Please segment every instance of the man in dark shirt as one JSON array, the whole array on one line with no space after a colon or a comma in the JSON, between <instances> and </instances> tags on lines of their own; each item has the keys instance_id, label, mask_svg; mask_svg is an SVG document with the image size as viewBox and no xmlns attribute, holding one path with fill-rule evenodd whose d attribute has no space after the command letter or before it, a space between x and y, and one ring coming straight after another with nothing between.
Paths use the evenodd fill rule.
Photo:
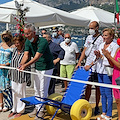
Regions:
<instances>
[{"instance_id":1,"label":"man in dark shirt","mask_svg":"<svg viewBox=\"0 0 120 120\"><path fill-rule=\"evenodd\" d=\"M36 36L35 27L31 24L27 24L24 29L24 32L25 36L27 39L25 43L25 50L23 58L20 65L21 65L19 69L22 70L23 70L27 67L34 63L35 63L35 68L38 75L35 75L34 86L35 92L35 96L42 97L40 98L45 98L47 97L49 85L50 79L49 77L45 77L44 74L46 74L51 75L53 71L53 58L51 53L49 47L47 40L42 37L40 37L40 38ZM41 106L41 104L37 105L36 104L34 111L28 115L30 116L28 117L35 117L34 120L38 120L39 118L36 116L37 112ZM43 106L40 111L38 115L39 117L43 117L44 113L43 114L44 107L45 106ZM31 59L28 63L27 60L30 53L33 57L33 59ZM42 99L39 100L42 101Z\"/></svg>"},{"instance_id":2,"label":"man in dark shirt","mask_svg":"<svg viewBox=\"0 0 120 120\"><path fill-rule=\"evenodd\" d=\"M53 56L53 60L54 66L53 75L56 76L58 71L57 70L58 68L57 67L58 65L56 64L58 64L60 60L64 59L65 51L57 44L53 42L52 42L50 33L47 33L42 36L47 39L49 46L51 52ZM55 92L55 85L56 79L55 78L51 78L51 79L48 92L49 95Z\"/></svg>"}]
</instances>

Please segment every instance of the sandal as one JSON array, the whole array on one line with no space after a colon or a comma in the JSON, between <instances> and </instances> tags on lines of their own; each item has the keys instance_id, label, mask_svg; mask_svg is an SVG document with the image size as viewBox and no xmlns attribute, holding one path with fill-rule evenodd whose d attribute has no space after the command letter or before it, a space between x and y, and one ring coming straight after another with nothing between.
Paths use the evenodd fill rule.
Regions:
<instances>
[{"instance_id":1,"label":"sandal","mask_svg":"<svg viewBox=\"0 0 120 120\"><path fill-rule=\"evenodd\" d=\"M5 112L9 110L7 107L4 107L2 111Z\"/></svg>"},{"instance_id":2,"label":"sandal","mask_svg":"<svg viewBox=\"0 0 120 120\"><path fill-rule=\"evenodd\" d=\"M17 113L11 111L9 115L8 114L8 118L11 117Z\"/></svg>"},{"instance_id":3,"label":"sandal","mask_svg":"<svg viewBox=\"0 0 120 120\"><path fill-rule=\"evenodd\" d=\"M112 117L106 117L103 119L108 120L112 120Z\"/></svg>"},{"instance_id":4,"label":"sandal","mask_svg":"<svg viewBox=\"0 0 120 120\"><path fill-rule=\"evenodd\" d=\"M107 116L102 114L101 115L101 116L96 119L99 120L106 118L105 117Z\"/></svg>"},{"instance_id":5,"label":"sandal","mask_svg":"<svg viewBox=\"0 0 120 120\"><path fill-rule=\"evenodd\" d=\"M22 114L21 113L17 113L14 117L15 118L20 117Z\"/></svg>"}]
</instances>

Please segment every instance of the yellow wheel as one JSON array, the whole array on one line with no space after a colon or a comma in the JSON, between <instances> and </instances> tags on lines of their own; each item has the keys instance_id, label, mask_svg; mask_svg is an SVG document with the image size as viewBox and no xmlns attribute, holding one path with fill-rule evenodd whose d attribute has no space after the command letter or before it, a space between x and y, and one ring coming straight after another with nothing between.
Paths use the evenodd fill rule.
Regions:
<instances>
[{"instance_id":1,"label":"yellow wheel","mask_svg":"<svg viewBox=\"0 0 120 120\"><path fill-rule=\"evenodd\" d=\"M48 98L52 100L61 101L63 97L61 94L55 93L53 94L51 94ZM50 115L54 115L55 111L56 113L57 108L49 105L46 105L46 109L47 111ZM57 114L61 113L61 109L59 109L57 113Z\"/></svg>"},{"instance_id":2,"label":"yellow wheel","mask_svg":"<svg viewBox=\"0 0 120 120\"><path fill-rule=\"evenodd\" d=\"M72 106L70 111L70 115L72 120L90 120L90 119L92 115L92 110L91 106L88 101L84 100L85 99L79 99L81 100L77 100Z\"/></svg>"}]
</instances>

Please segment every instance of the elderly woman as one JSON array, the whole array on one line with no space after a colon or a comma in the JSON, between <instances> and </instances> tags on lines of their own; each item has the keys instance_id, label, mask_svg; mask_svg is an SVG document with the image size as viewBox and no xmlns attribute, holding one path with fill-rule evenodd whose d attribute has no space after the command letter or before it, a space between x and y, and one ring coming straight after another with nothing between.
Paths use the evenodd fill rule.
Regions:
<instances>
[{"instance_id":1,"label":"elderly woman","mask_svg":"<svg viewBox=\"0 0 120 120\"><path fill-rule=\"evenodd\" d=\"M12 82L12 89L13 101L13 105L12 110L8 116L8 117L12 117L14 115L15 115L14 117L20 117L22 113L24 113L25 108L25 104L21 101L20 102L20 98L24 98L25 97L26 89L26 82L29 80L27 79L28 77L30 75L23 72L19 72L18 70L10 70L9 73L9 77ZM19 65L21 61L24 54L24 45L25 41L22 35L20 34L19 34L13 38L13 41L16 47L15 48L13 51L12 58L10 65L12 67L13 67L17 68Z\"/></svg>"},{"instance_id":2,"label":"elderly woman","mask_svg":"<svg viewBox=\"0 0 120 120\"><path fill-rule=\"evenodd\" d=\"M109 77L108 72L107 68L111 69L110 66L110 65L107 59L103 54L102 51L103 49L108 50L111 54L112 58L114 56L116 51L119 46L118 47L117 43L113 42L114 36L114 31L112 29L108 28L107 28L103 30L103 38L105 42L100 45L99 47L99 51L95 51L95 54L98 59L99 57L99 62L98 60L97 65L98 79L99 83L112 84L112 76L110 76ZM112 89L110 88L104 87L100 87L101 96L102 102L102 112L101 116L96 119L98 120L112 120L112 106L113 102Z\"/></svg>"},{"instance_id":3,"label":"elderly woman","mask_svg":"<svg viewBox=\"0 0 120 120\"><path fill-rule=\"evenodd\" d=\"M0 112L3 111L3 112L7 111L7 110L12 108L12 98L11 85L10 78L9 80L7 76L8 74L8 69L6 69L0 68ZM12 43L12 35L10 31L8 30L6 31L4 31L1 35L2 44L1 42L0 45L0 66L9 66L11 61L12 54L14 46ZM4 104L3 101L3 96L4 98Z\"/></svg>"},{"instance_id":4,"label":"elderly woman","mask_svg":"<svg viewBox=\"0 0 120 120\"><path fill-rule=\"evenodd\" d=\"M115 81L119 76L120 78L120 48L118 48L116 52L114 57L113 58L110 54L110 52L108 52L108 50L103 49L102 51L105 56L108 60L110 64L114 69L113 69L112 84L115 85L116 85L116 81ZM117 89L113 88L113 94L116 101L118 114L118 120L120 120L120 91ZM120 43L120 39L116 40L119 41L116 43Z\"/></svg>"}]
</instances>

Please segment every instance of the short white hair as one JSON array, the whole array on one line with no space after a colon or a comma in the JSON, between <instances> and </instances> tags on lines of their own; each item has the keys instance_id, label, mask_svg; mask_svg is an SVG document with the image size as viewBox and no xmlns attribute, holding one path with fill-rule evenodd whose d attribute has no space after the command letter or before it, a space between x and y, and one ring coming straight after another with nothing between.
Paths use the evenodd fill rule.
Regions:
<instances>
[{"instance_id":1,"label":"short white hair","mask_svg":"<svg viewBox=\"0 0 120 120\"><path fill-rule=\"evenodd\" d=\"M26 25L25 25L24 29L29 29L34 32L36 31L36 29L34 25L30 23Z\"/></svg>"}]
</instances>

